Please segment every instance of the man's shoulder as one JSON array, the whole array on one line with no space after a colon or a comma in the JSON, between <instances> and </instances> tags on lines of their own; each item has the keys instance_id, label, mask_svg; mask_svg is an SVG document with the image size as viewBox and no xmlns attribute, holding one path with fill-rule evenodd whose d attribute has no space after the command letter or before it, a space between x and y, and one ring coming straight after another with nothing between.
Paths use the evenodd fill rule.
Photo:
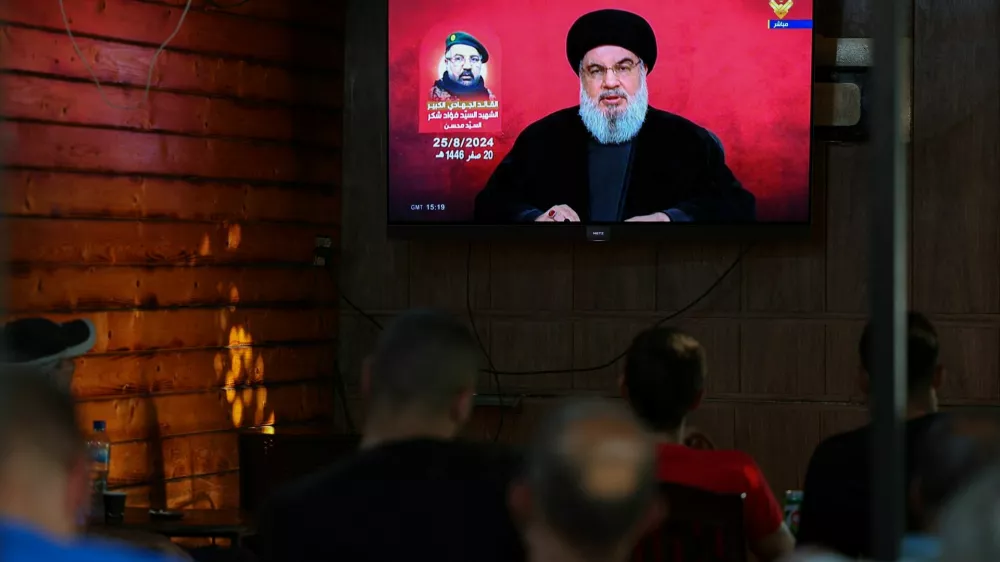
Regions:
<instances>
[{"instance_id":1,"label":"man's shoulder","mask_svg":"<svg viewBox=\"0 0 1000 562\"><path fill-rule=\"evenodd\" d=\"M446 90L442 88L438 82L435 82L429 92L428 97L430 101L446 101L452 99L452 95Z\"/></svg>"},{"instance_id":2,"label":"man's shoulder","mask_svg":"<svg viewBox=\"0 0 1000 562\"><path fill-rule=\"evenodd\" d=\"M761 473L755 460L750 454L743 451L728 449L716 449L714 450L704 450L703 462L717 466L726 467L745 475L751 472Z\"/></svg>"},{"instance_id":3,"label":"man's shoulder","mask_svg":"<svg viewBox=\"0 0 1000 562\"><path fill-rule=\"evenodd\" d=\"M755 464L752 456L742 451L730 449L698 449L680 445L664 444L659 446L659 454L660 458L683 457L693 462L714 465L740 465Z\"/></svg>"},{"instance_id":4,"label":"man's shoulder","mask_svg":"<svg viewBox=\"0 0 1000 562\"><path fill-rule=\"evenodd\" d=\"M714 134L706 128L683 116L649 106L643 129L651 132L662 133L667 132L674 136L681 135L689 135L703 141L711 140L716 138Z\"/></svg>"},{"instance_id":5,"label":"man's shoulder","mask_svg":"<svg viewBox=\"0 0 1000 562\"><path fill-rule=\"evenodd\" d=\"M537 137L564 133L569 129L582 127L582 122L579 116L579 106L575 106L562 109L547 115L533 122L522 131L520 137Z\"/></svg>"},{"instance_id":6,"label":"man's shoulder","mask_svg":"<svg viewBox=\"0 0 1000 562\"><path fill-rule=\"evenodd\" d=\"M678 445L668 445L659 447L659 475L661 480L706 489L720 493L741 493L763 487L766 482L762 473L751 455L742 451L723 449L706 450L702 449L693 449Z\"/></svg>"},{"instance_id":7,"label":"man's shoulder","mask_svg":"<svg viewBox=\"0 0 1000 562\"><path fill-rule=\"evenodd\" d=\"M170 559L163 555L134 548L126 544L99 539L84 538L69 544L62 544L16 524L0 523L0 558L6 562L33 562L37 560L43 560L55 562L65 561L84 562L166 562Z\"/></svg>"},{"instance_id":8,"label":"man's shoulder","mask_svg":"<svg viewBox=\"0 0 1000 562\"><path fill-rule=\"evenodd\" d=\"M478 468L502 470L518 465L519 457L517 450L499 444L429 439L415 439L385 444L360 451L284 488L276 498L283 502L310 501L317 496L347 489L356 490L360 481L368 482L407 479L424 471L453 471L459 475Z\"/></svg>"},{"instance_id":9,"label":"man's shoulder","mask_svg":"<svg viewBox=\"0 0 1000 562\"><path fill-rule=\"evenodd\" d=\"M334 462L296 479L279 486L270 498L266 505L266 509L296 509L303 503L309 504L321 501L323 497L330 495L336 495L338 489L362 471L363 453L356 453L345 458Z\"/></svg>"},{"instance_id":10,"label":"man's shoulder","mask_svg":"<svg viewBox=\"0 0 1000 562\"><path fill-rule=\"evenodd\" d=\"M80 562L92 561L97 562L167 562L175 559L155 552L149 552L132 547L126 544L100 540L87 540L66 551L72 553L72 560Z\"/></svg>"},{"instance_id":11,"label":"man's shoulder","mask_svg":"<svg viewBox=\"0 0 1000 562\"><path fill-rule=\"evenodd\" d=\"M857 428L832 435L823 440L817 445L816 450L819 453L826 454L835 452L840 454L846 449L854 449L858 448L866 450L869 445L870 432L871 430L869 423Z\"/></svg>"},{"instance_id":12,"label":"man's shoulder","mask_svg":"<svg viewBox=\"0 0 1000 562\"><path fill-rule=\"evenodd\" d=\"M867 458L870 445L870 426L866 424L861 427L830 436L823 440L816 446L810 459L808 471L813 480L821 474L843 474L843 470L856 470L860 467L867 467Z\"/></svg>"}]
</instances>

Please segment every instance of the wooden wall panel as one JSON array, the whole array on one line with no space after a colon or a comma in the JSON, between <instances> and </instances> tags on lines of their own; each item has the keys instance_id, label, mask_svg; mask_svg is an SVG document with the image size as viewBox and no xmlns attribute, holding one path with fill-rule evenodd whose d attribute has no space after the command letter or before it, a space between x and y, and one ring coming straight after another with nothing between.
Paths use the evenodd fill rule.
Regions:
<instances>
[{"instance_id":1,"label":"wooden wall panel","mask_svg":"<svg viewBox=\"0 0 1000 562\"><path fill-rule=\"evenodd\" d=\"M109 482L115 486L124 486L142 484L156 477L175 479L230 471L239 469L237 443L237 435L232 432L219 432L169 438L163 440L158 451L153 449L149 441L120 442L112 446L112 453L115 463L109 476ZM162 466L156 462L162 458Z\"/></svg>"},{"instance_id":2,"label":"wooden wall panel","mask_svg":"<svg viewBox=\"0 0 1000 562\"><path fill-rule=\"evenodd\" d=\"M57 222L32 218L8 218L6 222L11 232L10 258L14 263L148 265L249 264L254 263L311 264L315 238L319 234L335 234L333 226L316 227L287 224L250 223L245 225L225 222L194 223L167 221L121 221L68 219ZM296 192L289 192L291 198Z\"/></svg>"},{"instance_id":3,"label":"wooden wall panel","mask_svg":"<svg viewBox=\"0 0 1000 562\"><path fill-rule=\"evenodd\" d=\"M865 424L867 415L858 383L858 340L867 315L868 301L869 149L865 143L829 143L815 147L816 235L806 240L760 243L706 299L669 323L691 331L709 350L707 402L690 420L722 445L754 453L776 491L799 487L806 461L820 438ZM911 279L913 302L939 325L948 377L940 397L948 407L997 403L1000 382L1000 219L1000 122L997 5L983 0L961 3L918 0L913 64L916 83L912 147L913 200ZM504 376L502 390L527 395L521 411L505 413L501 441L523 441L555 400L568 395L615 395L622 362L592 370L621 352L636 333L688 305L716 281L740 252L739 240L724 244L670 241L659 245L475 244L479 264L473 268L472 299L477 326L488 327L493 361L504 370L574 369L573 373ZM379 132L385 120L385 3L351 0L347 30L348 82L367 85L369 95L347 95L344 152L344 241L352 247L341 268L344 293L382 321L413 305L437 305L464 317L466 252L462 242L399 242L385 239L385 137ZM871 37L870 0L817 2L815 28L827 37ZM344 307L342 314L344 369L357 369L378 333L362 316ZM467 435L492 439L499 417L494 407L477 413Z\"/></svg>"},{"instance_id":4,"label":"wooden wall panel","mask_svg":"<svg viewBox=\"0 0 1000 562\"><path fill-rule=\"evenodd\" d=\"M285 221L298 224L337 225L340 214L339 194L328 189L296 189L293 193L286 187L258 183L209 181L186 179L154 178L139 175L89 174L39 171L7 170L1 180L7 195L3 199L3 213L23 217L55 216L70 217L156 219L219 222Z\"/></svg>"},{"instance_id":5,"label":"wooden wall panel","mask_svg":"<svg viewBox=\"0 0 1000 562\"><path fill-rule=\"evenodd\" d=\"M410 246L410 261L421 265L411 270L408 286L410 305L416 307L434 307L457 311L466 311L470 300L474 307L489 306L489 277L490 257L488 248L473 245L470 253L469 244L463 243L447 244L426 243L415 241Z\"/></svg>"},{"instance_id":6,"label":"wooden wall panel","mask_svg":"<svg viewBox=\"0 0 1000 562\"><path fill-rule=\"evenodd\" d=\"M268 20L246 20L237 25L226 15L193 9L188 12L183 24L169 46L175 49L227 55L240 59L259 59L313 68L333 69L342 68L342 44L330 42L328 36L317 30L294 28ZM162 41L164 26L176 26L182 11L174 7L126 0L105 0L96 6L87 0L62 0L71 29L75 35L104 37L108 39L147 44L156 47ZM0 20L61 32L66 24L59 10L53 10L47 4L30 0L8 0L0 5ZM331 54L331 47L338 50Z\"/></svg>"},{"instance_id":7,"label":"wooden wall panel","mask_svg":"<svg viewBox=\"0 0 1000 562\"><path fill-rule=\"evenodd\" d=\"M148 397L130 397L81 401L78 410L82 424L91 420L107 420L108 434L113 441L140 440L207 431L215 431L277 423L290 423L312 421L330 412L333 386L325 381L315 380L307 384L248 387L233 390L219 389L198 393L161 395Z\"/></svg>"},{"instance_id":8,"label":"wooden wall panel","mask_svg":"<svg viewBox=\"0 0 1000 562\"><path fill-rule=\"evenodd\" d=\"M822 312L825 307L825 259L821 247L814 243L780 243L765 246L757 249L748 255L743 267L746 307L749 312L814 313Z\"/></svg>"},{"instance_id":9,"label":"wooden wall panel","mask_svg":"<svg viewBox=\"0 0 1000 562\"><path fill-rule=\"evenodd\" d=\"M863 314L868 310L868 255L871 215L869 211L871 183L869 166L871 162L867 157L867 147L862 145L832 145L826 152L828 173L827 196L826 277L826 309L831 312Z\"/></svg>"},{"instance_id":10,"label":"wooden wall panel","mask_svg":"<svg viewBox=\"0 0 1000 562\"><path fill-rule=\"evenodd\" d=\"M741 391L746 394L795 398L823 395L825 378L825 332L823 324L816 322L777 320L744 321L741 333Z\"/></svg>"},{"instance_id":11,"label":"wooden wall panel","mask_svg":"<svg viewBox=\"0 0 1000 562\"><path fill-rule=\"evenodd\" d=\"M90 267L34 268L13 272L9 290L14 312L85 309L91 310L148 307L204 307L238 305L242 307L259 307L277 303L304 305L310 304L319 305L335 303L336 295L329 274L322 270L305 270L294 268L213 267L209 268L175 267L148 268L126 267Z\"/></svg>"},{"instance_id":12,"label":"wooden wall panel","mask_svg":"<svg viewBox=\"0 0 1000 562\"><path fill-rule=\"evenodd\" d=\"M193 176L205 178L229 178L282 183L322 184L325 179L339 175L339 156L336 150L310 149L216 138L195 138L185 136L8 121L0 125L0 136L12 139L12 148L6 157L9 166L33 168L55 167L59 169L134 174Z\"/></svg>"},{"instance_id":13,"label":"wooden wall panel","mask_svg":"<svg viewBox=\"0 0 1000 562\"><path fill-rule=\"evenodd\" d=\"M216 98L159 91L151 93L148 103L135 109L109 107L91 82L64 82L57 85L39 75L0 75L0 87L4 92L1 109L8 118L15 119L161 132L206 137L229 137L318 144L335 147L341 144L340 113L334 109L295 107L255 104L236 99ZM110 85L105 89L111 97L129 96L141 98L141 93Z\"/></svg>"},{"instance_id":14,"label":"wooden wall panel","mask_svg":"<svg viewBox=\"0 0 1000 562\"><path fill-rule=\"evenodd\" d=\"M861 365L858 351L860 338L864 327L864 322L860 320L830 321L826 328L826 395L841 401L856 402L862 400L860 381Z\"/></svg>"},{"instance_id":15,"label":"wooden wall panel","mask_svg":"<svg viewBox=\"0 0 1000 562\"><path fill-rule=\"evenodd\" d=\"M336 107L342 102L342 75L338 73L320 73L291 69L287 67L208 55L167 50L158 59L153 85L156 89L305 105ZM88 81L92 79L86 68L80 63L65 32L42 30L7 25L0 27L0 69ZM145 88L149 71L149 64L156 50L156 46L144 46L78 37L77 43L97 77L103 82ZM125 98L115 96L113 91L106 92L112 103L127 106L139 103L143 92L130 90ZM170 31L162 31L157 40L167 35Z\"/></svg>"},{"instance_id":16,"label":"wooden wall panel","mask_svg":"<svg viewBox=\"0 0 1000 562\"><path fill-rule=\"evenodd\" d=\"M343 31L344 25L344 3L339 1L321 0L301 0L278 2L234 2L229 4L213 3L206 0L193 0L193 9L231 14L271 20L278 20L303 24L324 30ZM188 0L137 0L146 3L183 7Z\"/></svg>"},{"instance_id":17,"label":"wooden wall panel","mask_svg":"<svg viewBox=\"0 0 1000 562\"><path fill-rule=\"evenodd\" d=\"M914 304L925 311L945 313L1000 313L1000 128L1000 6L988 0L958 3L917 0L915 20L916 37L934 38L915 44L914 120L921 126L914 133L913 253L914 267Z\"/></svg>"},{"instance_id":18,"label":"wooden wall panel","mask_svg":"<svg viewBox=\"0 0 1000 562\"><path fill-rule=\"evenodd\" d=\"M689 305L704 294L707 289L734 264L741 251L740 247L734 245L680 244L662 244L657 259L657 310L673 313ZM743 263L738 263L720 284L690 310L701 313L718 313L722 314L738 312L741 308L742 288L741 279Z\"/></svg>"},{"instance_id":19,"label":"wooden wall panel","mask_svg":"<svg viewBox=\"0 0 1000 562\"><path fill-rule=\"evenodd\" d=\"M91 398L197 392L226 387L307 381L330 376L335 354L333 341L313 342L274 342L270 345L260 344L251 347L156 350L140 353L123 353L91 354L79 360L73 383L74 394L82 398Z\"/></svg>"},{"instance_id":20,"label":"wooden wall panel","mask_svg":"<svg viewBox=\"0 0 1000 562\"><path fill-rule=\"evenodd\" d=\"M549 244L524 246L498 244L492 246L490 269L491 308L501 310L570 310L573 306L573 250L571 246Z\"/></svg>"},{"instance_id":21,"label":"wooden wall panel","mask_svg":"<svg viewBox=\"0 0 1000 562\"><path fill-rule=\"evenodd\" d=\"M573 326L571 322L561 321L530 321L514 319L503 320L498 319L490 322L490 351L497 371L560 371L573 369ZM573 375L569 372L525 376L517 375L501 375L501 387L509 392L548 392L572 387Z\"/></svg>"},{"instance_id":22,"label":"wooden wall panel","mask_svg":"<svg viewBox=\"0 0 1000 562\"><path fill-rule=\"evenodd\" d=\"M161 486L142 485L122 488L127 494L126 505L130 507L154 507L161 502L171 509L234 509L239 507L238 498L233 494L233 490L239 490L239 476L237 472L230 472L211 475L181 478L174 480L165 480Z\"/></svg>"},{"instance_id":23,"label":"wooden wall panel","mask_svg":"<svg viewBox=\"0 0 1000 562\"><path fill-rule=\"evenodd\" d=\"M995 376L1000 368L1000 352L1000 330L995 326L981 326L953 325L949 323L939 327L942 350L942 363L948 367L941 393L949 401L969 401L991 403L1000 402L1000 377Z\"/></svg>"},{"instance_id":24,"label":"wooden wall panel","mask_svg":"<svg viewBox=\"0 0 1000 562\"><path fill-rule=\"evenodd\" d=\"M642 244L625 248L591 244L574 247L573 280L573 309L580 310L648 310L656 308L657 287L656 246L652 244Z\"/></svg>"},{"instance_id":25,"label":"wooden wall panel","mask_svg":"<svg viewBox=\"0 0 1000 562\"><path fill-rule=\"evenodd\" d=\"M812 450L822 436L821 411L819 407L812 405L749 404L740 406L736 411L735 447L752 455L757 461L772 487L780 494L785 489L800 489Z\"/></svg>"},{"instance_id":26,"label":"wooden wall panel","mask_svg":"<svg viewBox=\"0 0 1000 562\"><path fill-rule=\"evenodd\" d=\"M78 360L72 386L82 427L103 418L113 443L111 482L129 493L128 504L176 507L239 507L237 432L251 426L333 422L338 323L336 268L339 259L343 67L343 3L306 0L255 2L223 11L198 0L155 67L148 99L143 95L152 54L177 23L182 6L172 1L114 0L99 3L65 0L66 9L81 50L104 86L102 96L69 41L58 4L13 0L0 6L0 118L0 135L7 140L0 219L11 234L9 291L13 316L43 315L59 320L86 316L98 327L95 349ZM330 270L312 266L316 236L331 236L336 251Z\"/></svg>"}]
</instances>

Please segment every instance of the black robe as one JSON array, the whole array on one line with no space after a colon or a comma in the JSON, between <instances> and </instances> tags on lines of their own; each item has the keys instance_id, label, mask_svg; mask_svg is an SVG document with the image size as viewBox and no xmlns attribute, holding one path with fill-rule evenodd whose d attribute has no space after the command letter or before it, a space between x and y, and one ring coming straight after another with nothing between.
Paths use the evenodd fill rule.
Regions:
<instances>
[{"instance_id":1,"label":"black robe","mask_svg":"<svg viewBox=\"0 0 1000 562\"><path fill-rule=\"evenodd\" d=\"M707 130L682 117L650 107L643 125L636 137L622 195L621 220L671 210L681 211L677 214L693 222L723 224L755 221L755 197L743 188L726 165L723 150L717 138ZM566 204L577 212L584 223L590 220L588 144L592 138L578 114L578 106L556 112L530 125L521 133L508 155L500 162L485 187L475 198L475 222L495 224L532 221L542 212L555 205Z\"/></svg>"}]
</instances>

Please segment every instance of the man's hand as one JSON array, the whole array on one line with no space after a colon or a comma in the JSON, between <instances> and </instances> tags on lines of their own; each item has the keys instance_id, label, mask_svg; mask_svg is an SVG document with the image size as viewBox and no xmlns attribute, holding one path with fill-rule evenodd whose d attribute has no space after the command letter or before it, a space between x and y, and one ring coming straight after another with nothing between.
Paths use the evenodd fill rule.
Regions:
<instances>
[{"instance_id":1,"label":"man's hand","mask_svg":"<svg viewBox=\"0 0 1000 562\"><path fill-rule=\"evenodd\" d=\"M579 216L572 208L567 205L557 205L552 207L535 219L535 222L580 222Z\"/></svg>"},{"instance_id":2,"label":"man's hand","mask_svg":"<svg viewBox=\"0 0 1000 562\"><path fill-rule=\"evenodd\" d=\"M626 220L625 222L671 222L670 217L665 213L661 212L657 212L652 214L633 217Z\"/></svg>"}]
</instances>

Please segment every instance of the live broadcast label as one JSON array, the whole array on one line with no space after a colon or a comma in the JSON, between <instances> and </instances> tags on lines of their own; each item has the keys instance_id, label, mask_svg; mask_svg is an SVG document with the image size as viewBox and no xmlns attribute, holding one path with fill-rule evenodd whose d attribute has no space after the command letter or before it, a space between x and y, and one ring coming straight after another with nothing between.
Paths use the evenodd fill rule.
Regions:
<instances>
[{"instance_id":1,"label":"live broadcast label","mask_svg":"<svg viewBox=\"0 0 1000 562\"><path fill-rule=\"evenodd\" d=\"M813 21L810 19L788 20L782 20L768 20L768 29L813 29Z\"/></svg>"}]
</instances>

